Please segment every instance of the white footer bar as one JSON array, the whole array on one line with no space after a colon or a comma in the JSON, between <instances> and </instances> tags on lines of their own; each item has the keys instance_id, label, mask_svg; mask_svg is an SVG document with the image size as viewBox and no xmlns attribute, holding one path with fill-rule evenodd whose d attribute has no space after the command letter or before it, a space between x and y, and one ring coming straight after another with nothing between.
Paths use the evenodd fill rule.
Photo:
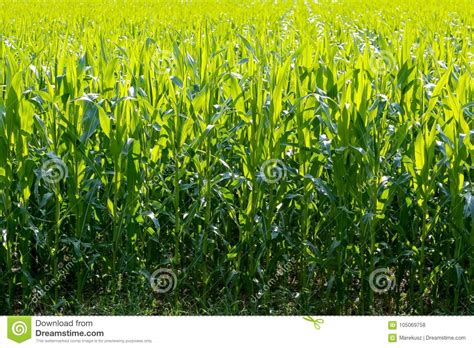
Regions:
<instances>
[{"instance_id":1,"label":"white footer bar","mask_svg":"<svg viewBox=\"0 0 474 348\"><path fill-rule=\"evenodd\" d=\"M215 348L270 347L321 347L325 344L335 347L398 347L402 346L451 347L474 347L474 316L456 317L414 316L410 317L382 316L324 316L314 315L309 317L298 316L286 317L256 316L248 317L235 316L209 317L106 317L81 316L49 317L3 317L0 321L0 347L18 347L18 343L25 348L34 346L51 347L85 346L90 347L140 346L147 347L198 347Z\"/></svg>"}]
</instances>

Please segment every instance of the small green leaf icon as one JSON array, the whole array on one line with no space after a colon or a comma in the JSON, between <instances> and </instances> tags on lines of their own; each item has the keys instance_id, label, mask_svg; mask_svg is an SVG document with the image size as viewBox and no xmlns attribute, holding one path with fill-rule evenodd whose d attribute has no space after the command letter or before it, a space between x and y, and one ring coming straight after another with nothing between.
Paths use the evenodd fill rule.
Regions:
<instances>
[{"instance_id":1,"label":"small green leaf icon","mask_svg":"<svg viewBox=\"0 0 474 348\"><path fill-rule=\"evenodd\" d=\"M7 334L7 338L18 343L21 343L31 338L31 317L27 316L13 316L7 318L7 325L8 329Z\"/></svg>"},{"instance_id":2,"label":"small green leaf icon","mask_svg":"<svg viewBox=\"0 0 474 348\"><path fill-rule=\"evenodd\" d=\"M319 330L321 328L321 324L325 323L324 322L324 320L319 318L317 319L313 318L309 316L304 317L302 318L307 321L312 322L315 328L315 329Z\"/></svg>"}]
</instances>

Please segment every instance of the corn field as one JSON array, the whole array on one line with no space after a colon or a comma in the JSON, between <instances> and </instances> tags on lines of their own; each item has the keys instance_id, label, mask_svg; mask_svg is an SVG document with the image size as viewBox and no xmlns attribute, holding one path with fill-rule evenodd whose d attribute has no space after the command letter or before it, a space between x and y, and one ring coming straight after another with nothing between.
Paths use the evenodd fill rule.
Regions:
<instances>
[{"instance_id":1,"label":"corn field","mask_svg":"<svg viewBox=\"0 0 474 348\"><path fill-rule=\"evenodd\" d=\"M0 295L0 314L424 314L474 314L474 203L473 182L474 134L473 29L474 7L470 0L406 0L399 4L380 0L300 1L235 0L155 1L148 0L112 1L0 1ZM166 270L165 278L155 279L159 270Z\"/></svg>"}]
</instances>

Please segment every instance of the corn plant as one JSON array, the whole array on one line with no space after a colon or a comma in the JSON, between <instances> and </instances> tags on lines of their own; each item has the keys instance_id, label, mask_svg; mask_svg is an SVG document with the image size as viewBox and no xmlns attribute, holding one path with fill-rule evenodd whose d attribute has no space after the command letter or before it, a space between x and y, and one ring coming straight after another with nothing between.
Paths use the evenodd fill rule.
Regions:
<instances>
[{"instance_id":1,"label":"corn plant","mask_svg":"<svg viewBox=\"0 0 474 348\"><path fill-rule=\"evenodd\" d=\"M473 7L469 0L408 0L398 5L379 0L301 1L238 0L150 1L76 1L69 0L12 2L0 0L0 281L0 314L22 313L125 314L473 314L474 305L473 95ZM157 292L150 285L155 270L166 268L174 273L177 282L168 293Z\"/></svg>"}]
</instances>

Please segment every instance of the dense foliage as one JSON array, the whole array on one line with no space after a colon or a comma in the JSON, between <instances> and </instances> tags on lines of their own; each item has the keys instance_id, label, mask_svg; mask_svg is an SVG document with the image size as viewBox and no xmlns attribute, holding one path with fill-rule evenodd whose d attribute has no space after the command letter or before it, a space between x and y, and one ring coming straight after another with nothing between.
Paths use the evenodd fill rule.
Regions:
<instances>
[{"instance_id":1,"label":"dense foliage","mask_svg":"<svg viewBox=\"0 0 474 348\"><path fill-rule=\"evenodd\" d=\"M0 2L0 294L0 313L217 314L449 314L474 312L473 95L473 6L470 0L408 0L399 5L386 1L224 1L38 1ZM151 274L158 268L168 268L177 276L176 289L157 294L150 286ZM373 291L374 272L385 272L381 291Z\"/></svg>"}]
</instances>

